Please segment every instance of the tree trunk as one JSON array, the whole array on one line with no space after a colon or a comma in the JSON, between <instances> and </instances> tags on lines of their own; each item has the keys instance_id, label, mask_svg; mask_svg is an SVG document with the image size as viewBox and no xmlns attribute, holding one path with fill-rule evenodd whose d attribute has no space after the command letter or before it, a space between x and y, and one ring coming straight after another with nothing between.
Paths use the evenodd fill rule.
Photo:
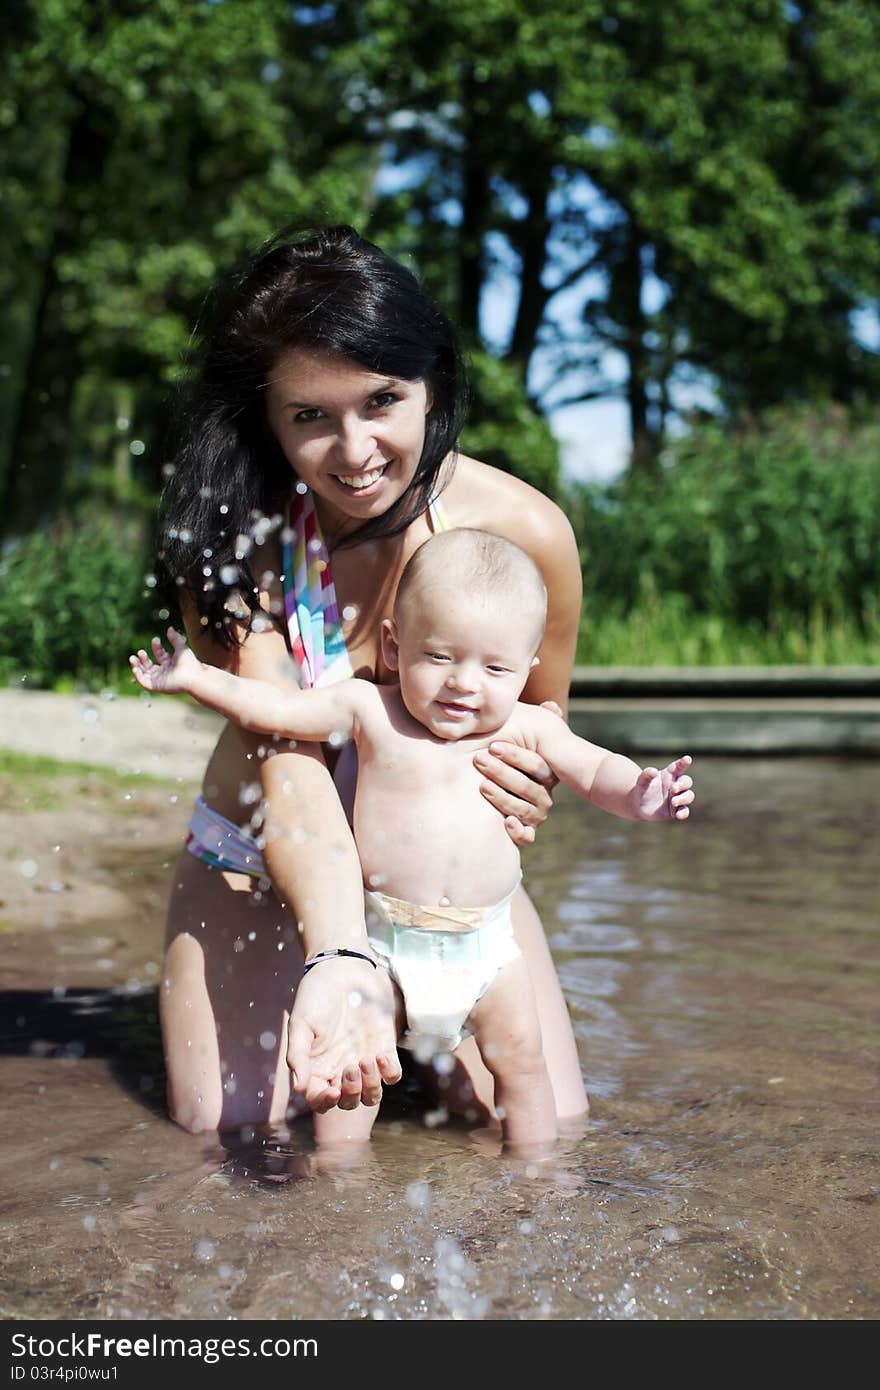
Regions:
<instances>
[{"instance_id":1,"label":"tree trunk","mask_svg":"<svg viewBox=\"0 0 880 1390\"><path fill-rule=\"evenodd\" d=\"M67 328L63 299L66 290L58 274L59 259L76 246L80 232L81 206L80 189L100 179L105 145L84 108L72 123L54 216L54 230L46 257L41 289L34 316L35 326L24 374L24 382L12 435L10 458L0 510L6 532L24 533L57 508L61 499L69 452L71 411L80 365L77 341Z\"/></svg>"},{"instance_id":2,"label":"tree trunk","mask_svg":"<svg viewBox=\"0 0 880 1390\"><path fill-rule=\"evenodd\" d=\"M487 162L481 159L477 133L481 119L475 107L482 89L475 79L472 68L467 68L462 83L462 98L465 115L462 178L462 223L459 241L459 282L458 323L466 337L476 344L479 338L479 311L484 272L483 238L486 226L486 214L489 191Z\"/></svg>"},{"instance_id":3,"label":"tree trunk","mask_svg":"<svg viewBox=\"0 0 880 1390\"><path fill-rule=\"evenodd\" d=\"M631 220L625 232L625 248L618 270L618 282L623 325L626 333L625 352L629 368L626 395L629 412L632 443L630 465L633 471L643 472L652 469L656 458L656 441L648 420L649 402L647 388L650 369L649 354L645 342L645 324L642 306L642 242Z\"/></svg>"},{"instance_id":4,"label":"tree trunk","mask_svg":"<svg viewBox=\"0 0 880 1390\"><path fill-rule=\"evenodd\" d=\"M550 168L540 168L526 191L529 204L527 216L521 225L522 233L514 240L521 257L520 294L508 358L517 368L524 382L527 378L529 365L536 343L548 296L542 282L547 253L546 246L551 227L548 206L551 172Z\"/></svg>"}]
</instances>

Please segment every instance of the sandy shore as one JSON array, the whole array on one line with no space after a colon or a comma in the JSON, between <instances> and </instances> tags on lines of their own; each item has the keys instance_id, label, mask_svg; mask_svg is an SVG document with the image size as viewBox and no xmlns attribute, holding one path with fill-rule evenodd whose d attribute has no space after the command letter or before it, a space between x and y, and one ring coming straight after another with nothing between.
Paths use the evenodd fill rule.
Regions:
<instances>
[{"instance_id":1,"label":"sandy shore","mask_svg":"<svg viewBox=\"0 0 880 1390\"><path fill-rule=\"evenodd\" d=\"M9 689L0 690L0 749L113 769L120 773L196 781L200 779L209 754L222 726L222 719L185 699L171 698L152 700L147 696L119 698L114 695L71 694Z\"/></svg>"}]
</instances>

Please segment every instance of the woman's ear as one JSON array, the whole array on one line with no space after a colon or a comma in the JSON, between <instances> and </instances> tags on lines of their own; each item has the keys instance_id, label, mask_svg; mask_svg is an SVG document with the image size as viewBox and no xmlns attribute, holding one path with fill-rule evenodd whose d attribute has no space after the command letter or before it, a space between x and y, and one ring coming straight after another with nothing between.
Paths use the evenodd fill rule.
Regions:
<instances>
[{"instance_id":1,"label":"woman's ear","mask_svg":"<svg viewBox=\"0 0 880 1390\"><path fill-rule=\"evenodd\" d=\"M394 619L385 619L381 623L381 645L383 662L388 670L396 672L399 668L399 645L397 629Z\"/></svg>"}]
</instances>

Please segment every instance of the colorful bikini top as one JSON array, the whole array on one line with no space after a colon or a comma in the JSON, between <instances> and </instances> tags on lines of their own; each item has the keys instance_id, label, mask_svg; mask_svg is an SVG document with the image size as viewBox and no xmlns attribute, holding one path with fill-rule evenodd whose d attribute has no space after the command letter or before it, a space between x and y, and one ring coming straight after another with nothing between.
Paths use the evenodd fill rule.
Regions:
<instances>
[{"instance_id":1,"label":"colorful bikini top","mask_svg":"<svg viewBox=\"0 0 880 1390\"><path fill-rule=\"evenodd\" d=\"M352 677L353 672L345 643L328 551L321 531L312 491L301 481L296 486L291 503L288 526L283 535L283 583L288 642L296 666L300 688L328 685ZM433 497L428 505L428 517L433 532L446 531L449 526L438 500Z\"/></svg>"}]
</instances>

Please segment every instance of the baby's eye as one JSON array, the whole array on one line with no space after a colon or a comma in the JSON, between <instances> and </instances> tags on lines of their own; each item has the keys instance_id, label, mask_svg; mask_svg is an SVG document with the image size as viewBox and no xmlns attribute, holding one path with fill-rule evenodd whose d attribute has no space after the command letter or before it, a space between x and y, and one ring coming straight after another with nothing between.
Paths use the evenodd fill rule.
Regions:
<instances>
[{"instance_id":1,"label":"baby's eye","mask_svg":"<svg viewBox=\"0 0 880 1390\"><path fill-rule=\"evenodd\" d=\"M486 668L493 674L506 674L510 673L510 669L499 665L490 665Z\"/></svg>"},{"instance_id":2,"label":"baby's eye","mask_svg":"<svg viewBox=\"0 0 880 1390\"><path fill-rule=\"evenodd\" d=\"M446 654L438 652L429 651L424 654L431 660L439 662L448 662L451 658Z\"/></svg>"}]
</instances>

